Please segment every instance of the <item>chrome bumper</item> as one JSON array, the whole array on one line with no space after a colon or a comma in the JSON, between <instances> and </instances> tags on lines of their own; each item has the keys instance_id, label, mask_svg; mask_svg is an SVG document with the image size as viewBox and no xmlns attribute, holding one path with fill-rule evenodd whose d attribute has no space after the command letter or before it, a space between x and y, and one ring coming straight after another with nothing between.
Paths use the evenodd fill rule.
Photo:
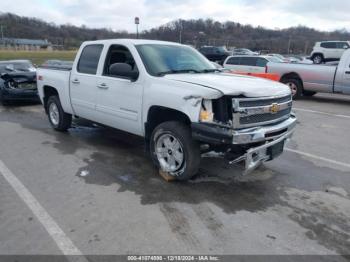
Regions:
<instances>
[{"instance_id":1,"label":"chrome bumper","mask_svg":"<svg viewBox=\"0 0 350 262\"><path fill-rule=\"evenodd\" d=\"M269 149L276 145L280 143L284 143L284 144L280 146L284 146L285 142L291 138L295 129L296 123L296 118L293 114L289 119L277 125L269 127L263 127L253 130L244 130L235 132L234 140L234 144L244 144L255 142L268 141L262 145L257 147L251 148L242 156L230 162L230 164L238 163L244 161L245 163L245 168L244 175L248 174L258 167L262 163L274 159L274 156L269 153ZM273 136L276 132L283 131L283 130L287 130L280 135ZM267 139L265 136L270 134L273 135Z\"/></svg>"},{"instance_id":2,"label":"chrome bumper","mask_svg":"<svg viewBox=\"0 0 350 262\"><path fill-rule=\"evenodd\" d=\"M255 128L251 128L239 130L233 132L232 144L237 145L248 144L266 141L267 140L271 140L279 138L283 134L287 133L295 128L297 120L294 114L290 114L292 115L286 120L278 124L274 124L269 126L264 126Z\"/></svg>"}]
</instances>

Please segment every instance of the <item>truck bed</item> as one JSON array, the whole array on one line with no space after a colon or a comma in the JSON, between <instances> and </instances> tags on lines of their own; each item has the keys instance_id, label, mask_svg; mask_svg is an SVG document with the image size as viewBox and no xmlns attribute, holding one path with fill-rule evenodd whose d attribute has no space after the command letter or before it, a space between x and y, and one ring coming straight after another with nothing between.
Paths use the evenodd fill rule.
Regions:
<instances>
[{"instance_id":1,"label":"truck bed","mask_svg":"<svg viewBox=\"0 0 350 262\"><path fill-rule=\"evenodd\" d=\"M55 87L58 92L60 97L69 97L69 91L70 79L71 69L66 68L52 67L39 67L37 70L37 78L41 80L37 82L38 91L41 101L43 102L44 95L44 91L45 87ZM61 102L64 109L69 113L73 113L69 99L62 99Z\"/></svg>"},{"instance_id":2,"label":"truck bed","mask_svg":"<svg viewBox=\"0 0 350 262\"><path fill-rule=\"evenodd\" d=\"M334 78L337 70L337 67L333 65L296 64L281 63L268 63L267 68L267 73L274 73L279 75L280 79L289 75L296 75L302 80L303 84L304 90L319 92L325 92L332 93L333 91Z\"/></svg>"}]
</instances>

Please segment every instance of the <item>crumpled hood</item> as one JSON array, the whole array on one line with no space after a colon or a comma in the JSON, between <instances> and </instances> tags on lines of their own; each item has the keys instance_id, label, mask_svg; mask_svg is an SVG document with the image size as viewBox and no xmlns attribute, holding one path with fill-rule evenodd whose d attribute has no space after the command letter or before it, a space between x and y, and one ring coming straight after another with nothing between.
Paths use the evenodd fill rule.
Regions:
<instances>
[{"instance_id":1,"label":"crumpled hood","mask_svg":"<svg viewBox=\"0 0 350 262\"><path fill-rule=\"evenodd\" d=\"M206 74L170 74L165 76L166 79L176 81L188 83L198 85L209 88L215 89L221 92L225 95L230 95L237 96L242 95L246 97L259 97L280 96L287 95L291 93L290 88L285 85L278 82L273 81L260 78L253 77L226 73L210 73Z\"/></svg>"}]
</instances>

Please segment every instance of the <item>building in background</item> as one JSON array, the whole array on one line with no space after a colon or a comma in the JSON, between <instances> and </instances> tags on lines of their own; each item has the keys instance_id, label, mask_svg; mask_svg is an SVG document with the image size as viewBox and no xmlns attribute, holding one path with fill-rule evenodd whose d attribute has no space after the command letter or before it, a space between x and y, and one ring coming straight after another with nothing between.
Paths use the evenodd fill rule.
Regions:
<instances>
[{"instance_id":1,"label":"building in background","mask_svg":"<svg viewBox=\"0 0 350 262\"><path fill-rule=\"evenodd\" d=\"M46 40L34 39L30 39L10 38L0 38L0 49L13 50L22 50L33 51L38 50L36 51L43 50L47 50L51 51L52 49L52 44Z\"/></svg>"}]
</instances>

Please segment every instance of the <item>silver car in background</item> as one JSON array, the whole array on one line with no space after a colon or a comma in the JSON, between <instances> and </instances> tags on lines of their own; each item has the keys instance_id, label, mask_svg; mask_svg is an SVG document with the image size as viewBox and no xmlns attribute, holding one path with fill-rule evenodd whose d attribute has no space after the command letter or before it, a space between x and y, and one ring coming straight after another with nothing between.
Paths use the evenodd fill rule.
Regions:
<instances>
[{"instance_id":1,"label":"silver car in background","mask_svg":"<svg viewBox=\"0 0 350 262\"><path fill-rule=\"evenodd\" d=\"M271 73L278 74L280 78L280 82L287 84L291 89L294 99L298 99L302 96L312 96L318 92L323 93L338 93L350 95L350 49L343 54L338 65L317 65L281 63L268 63L266 67L266 72Z\"/></svg>"}]
</instances>

